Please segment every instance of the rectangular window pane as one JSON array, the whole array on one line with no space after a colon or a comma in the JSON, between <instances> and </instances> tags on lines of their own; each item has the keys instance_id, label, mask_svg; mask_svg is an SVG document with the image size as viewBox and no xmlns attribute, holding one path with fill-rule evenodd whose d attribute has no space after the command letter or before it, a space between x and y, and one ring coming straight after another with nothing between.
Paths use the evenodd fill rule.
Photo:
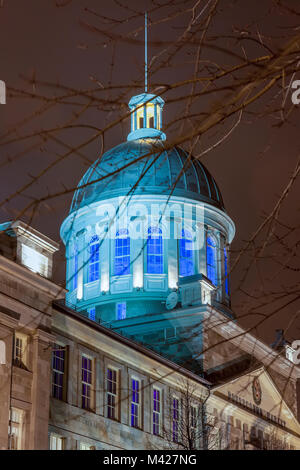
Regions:
<instances>
[{"instance_id":1,"label":"rectangular window pane","mask_svg":"<svg viewBox=\"0 0 300 470\"><path fill-rule=\"evenodd\" d=\"M136 428L140 427L140 383L139 381L135 379L131 379L131 426Z\"/></svg>"},{"instance_id":2,"label":"rectangular window pane","mask_svg":"<svg viewBox=\"0 0 300 470\"><path fill-rule=\"evenodd\" d=\"M81 396L82 408L90 410L92 407L92 360L86 356L82 356L82 383Z\"/></svg>"},{"instance_id":3,"label":"rectangular window pane","mask_svg":"<svg viewBox=\"0 0 300 470\"><path fill-rule=\"evenodd\" d=\"M116 303L116 319L118 320L122 320L126 318L126 302Z\"/></svg>"},{"instance_id":4,"label":"rectangular window pane","mask_svg":"<svg viewBox=\"0 0 300 470\"><path fill-rule=\"evenodd\" d=\"M173 442L174 442L178 443L179 439L179 401L177 398L173 398L172 403L172 436Z\"/></svg>"},{"instance_id":5,"label":"rectangular window pane","mask_svg":"<svg viewBox=\"0 0 300 470\"><path fill-rule=\"evenodd\" d=\"M65 362L65 346L61 346L57 344L55 344L52 351L52 396L62 401L64 397L64 384Z\"/></svg>"},{"instance_id":6,"label":"rectangular window pane","mask_svg":"<svg viewBox=\"0 0 300 470\"><path fill-rule=\"evenodd\" d=\"M153 389L153 412L152 416L153 420L153 434L156 435L160 435L161 431L161 394L160 390L156 389Z\"/></svg>"},{"instance_id":7,"label":"rectangular window pane","mask_svg":"<svg viewBox=\"0 0 300 470\"><path fill-rule=\"evenodd\" d=\"M107 391L107 417L111 419L118 419L117 410L118 389L117 376L117 371L113 369L108 368L107 371L106 387Z\"/></svg>"}]
</instances>

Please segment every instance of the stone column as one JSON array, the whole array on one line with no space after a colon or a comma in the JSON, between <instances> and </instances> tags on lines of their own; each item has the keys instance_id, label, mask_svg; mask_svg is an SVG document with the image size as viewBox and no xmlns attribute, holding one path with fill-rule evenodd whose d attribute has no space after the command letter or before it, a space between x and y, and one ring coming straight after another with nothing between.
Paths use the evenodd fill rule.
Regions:
<instances>
[{"instance_id":1,"label":"stone column","mask_svg":"<svg viewBox=\"0 0 300 470\"><path fill-rule=\"evenodd\" d=\"M12 368L13 346L13 339L14 329L17 328L19 315L16 314L16 318L13 317L0 312L0 336L1 346L0 381L1 400L0 413L0 450L5 450L9 448L8 430L9 422L9 412L11 405L11 388Z\"/></svg>"},{"instance_id":2,"label":"stone column","mask_svg":"<svg viewBox=\"0 0 300 470\"><path fill-rule=\"evenodd\" d=\"M54 340L53 336L38 328L33 338L32 359L32 374L33 372L31 399L32 405L30 420L30 428L29 449L38 450L48 449L48 432L49 412L51 369L51 345Z\"/></svg>"}]
</instances>

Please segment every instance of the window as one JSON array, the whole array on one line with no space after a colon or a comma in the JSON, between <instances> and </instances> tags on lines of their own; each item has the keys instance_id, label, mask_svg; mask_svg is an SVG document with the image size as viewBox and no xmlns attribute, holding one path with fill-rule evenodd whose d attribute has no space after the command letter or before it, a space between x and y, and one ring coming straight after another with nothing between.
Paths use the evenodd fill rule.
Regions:
<instances>
[{"instance_id":1,"label":"window","mask_svg":"<svg viewBox=\"0 0 300 470\"><path fill-rule=\"evenodd\" d=\"M147 127L154 128L154 120L155 106L153 103L149 103L146 105L147 119Z\"/></svg>"},{"instance_id":2,"label":"window","mask_svg":"<svg viewBox=\"0 0 300 470\"><path fill-rule=\"evenodd\" d=\"M81 401L81 405L83 409L91 410L92 408L92 359L88 358L88 357L83 355L82 358L82 384Z\"/></svg>"},{"instance_id":3,"label":"window","mask_svg":"<svg viewBox=\"0 0 300 470\"><path fill-rule=\"evenodd\" d=\"M63 450L64 448L64 438L61 436L57 434L51 433L50 438L50 450Z\"/></svg>"},{"instance_id":4,"label":"window","mask_svg":"<svg viewBox=\"0 0 300 470\"><path fill-rule=\"evenodd\" d=\"M95 321L96 319L96 308L94 307L92 307L88 309L88 315L89 319Z\"/></svg>"},{"instance_id":5,"label":"window","mask_svg":"<svg viewBox=\"0 0 300 470\"><path fill-rule=\"evenodd\" d=\"M132 378L131 381L131 426L136 428L140 428L141 426L140 405L140 382L137 380Z\"/></svg>"},{"instance_id":6,"label":"window","mask_svg":"<svg viewBox=\"0 0 300 470\"><path fill-rule=\"evenodd\" d=\"M216 254L216 243L213 237L209 236L207 238L206 248L207 262L207 277L215 286L217 283L217 275Z\"/></svg>"},{"instance_id":7,"label":"window","mask_svg":"<svg viewBox=\"0 0 300 470\"><path fill-rule=\"evenodd\" d=\"M15 333L14 354L14 365L15 365L22 368L26 368L27 356L27 336L19 333Z\"/></svg>"},{"instance_id":8,"label":"window","mask_svg":"<svg viewBox=\"0 0 300 470\"><path fill-rule=\"evenodd\" d=\"M191 405L190 410L190 421L191 437L192 443L194 448L196 445L197 427L197 419L198 421L197 412L197 407L193 405Z\"/></svg>"},{"instance_id":9,"label":"window","mask_svg":"<svg viewBox=\"0 0 300 470\"><path fill-rule=\"evenodd\" d=\"M84 442L80 442L80 444L79 449L82 450L95 450L95 446L93 446L89 444Z\"/></svg>"},{"instance_id":10,"label":"window","mask_svg":"<svg viewBox=\"0 0 300 470\"><path fill-rule=\"evenodd\" d=\"M161 433L161 391L158 389L154 388L153 391L153 434L156 435L160 435Z\"/></svg>"},{"instance_id":11,"label":"window","mask_svg":"<svg viewBox=\"0 0 300 470\"><path fill-rule=\"evenodd\" d=\"M115 275L123 275L130 274L130 238L128 234L128 229L121 229L116 232L115 249Z\"/></svg>"},{"instance_id":12,"label":"window","mask_svg":"<svg viewBox=\"0 0 300 470\"><path fill-rule=\"evenodd\" d=\"M148 231L147 248L147 273L152 274L163 274L163 249L162 230L157 227L149 227Z\"/></svg>"},{"instance_id":13,"label":"window","mask_svg":"<svg viewBox=\"0 0 300 470\"><path fill-rule=\"evenodd\" d=\"M78 249L77 244L74 244L73 253L73 276L72 280L73 284L73 290L77 289L78 285Z\"/></svg>"},{"instance_id":14,"label":"window","mask_svg":"<svg viewBox=\"0 0 300 470\"><path fill-rule=\"evenodd\" d=\"M23 410L20 410L16 408L11 408L10 413L10 421L9 430L10 428L9 437L9 448L12 450L18 450L22 449L22 444L23 428L22 430L24 414Z\"/></svg>"},{"instance_id":15,"label":"window","mask_svg":"<svg viewBox=\"0 0 300 470\"><path fill-rule=\"evenodd\" d=\"M32 271L41 275L47 278L48 272L48 258L34 249L22 243L21 258L21 263Z\"/></svg>"},{"instance_id":16,"label":"window","mask_svg":"<svg viewBox=\"0 0 300 470\"><path fill-rule=\"evenodd\" d=\"M224 266L225 284L225 291L228 296L229 294L229 286L228 269L228 259L226 247L224 247Z\"/></svg>"},{"instance_id":17,"label":"window","mask_svg":"<svg viewBox=\"0 0 300 470\"><path fill-rule=\"evenodd\" d=\"M91 238L89 245L89 255L90 253L89 261L88 282L92 282L98 280L99 278L99 250L100 248L99 243L99 239L97 235L96 235Z\"/></svg>"},{"instance_id":18,"label":"window","mask_svg":"<svg viewBox=\"0 0 300 470\"><path fill-rule=\"evenodd\" d=\"M118 320L122 320L126 318L126 310L127 310L126 306L126 302L116 303L116 319Z\"/></svg>"},{"instance_id":19,"label":"window","mask_svg":"<svg viewBox=\"0 0 300 470\"><path fill-rule=\"evenodd\" d=\"M107 417L114 420L118 418L117 407L118 390L117 375L118 374L116 370L109 368L107 370Z\"/></svg>"},{"instance_id":20,"label":"window","mask_svg":"<svg viewBox=\"0 0 300 470\"><path fill-rule=\"evenodd\" d=\"M55 344L52 351L52 397L56 398L63 401L66 397L65 396L65 357L66 347L61 345Z\"/></svg>"},{"instance_id":21,"label":"window","mask_svg":"<svg viewBox=\"0 0 300 470\"><path fill-rule=\"evenodd\" d=\"M181 238L179 241L179 275L184 277L186 276L190 276L194 274L194 263L193 244L192 237L191 233L187 230L183 229L181 234Z\"/></svg>"},{"instance_id":22,"label":"window","mask_svg":"<svg viewBox=\"0 0 300 470\"><path fill-rule=\"evenodd\" d=\"M179 399L174 397L173 396L172 405L172 438L173 442L178 443L179 441Z\"/></svg>"}]
</instances>

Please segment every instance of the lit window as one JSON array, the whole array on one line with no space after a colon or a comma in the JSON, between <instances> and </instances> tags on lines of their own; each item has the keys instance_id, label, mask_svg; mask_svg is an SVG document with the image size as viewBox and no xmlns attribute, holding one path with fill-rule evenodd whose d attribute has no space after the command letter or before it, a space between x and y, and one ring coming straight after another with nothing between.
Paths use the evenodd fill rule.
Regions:
<instances>
[{"instance_id":1,"label":"lit window","mask_svg":"<svg viewBox=\"0 0 300 470\"><path fill-rule=\"evenodd\" d=\"M115 275L123 275L130 274L130 238L128 234L128 229L121 229L116 233L115 248Z\"/></svg>"},{"instance_id":2,"label":"lit window","mask_svg":"<svg viewBox=\"0 0 300 470\"><path fill-rule=\"evenodd\" d=\"M224 247L224 266L225 284L225 291L228 296L229 294L229 286L228 269L228 259L226 247Z\"/></svg>"},{"instance_id":3,"label":"lit window","mask_svg":"<svg viewBox=\"0 0 300 470\"><path fill-rule=\"evenodd\" d=\"M18 450L22 449L23 426L24 416L24 412L21 410L15 408L11 408L10 413L10 421L9 430L10 428L9 437L9 448L12 450Z\"/></svg>"},{"instance_id":4,"label":"lit window","mask_svg":"<svg viewBox=\"0 0 300 470\"><path fill-rule=\"evenodd\" d=\"M88 309L88 315L89 319L95 321L96 319L96 308L94 307L92 307Z\"/></svg>"},{"instance_id":5,"label":"lit window","mask_svg":"<svg viewBox=\"0 0 300 470\"><path fill-rule=\"evenodd\" d=\"M60 400L65 400L65 385L64 381L65 365L65 353L66 347L61 345L55 344L52 351L52 396Z\"/></svg>"},{"instance_id":6,"label":"lit window","mask_svg":"<svg viewBox=\"0 0 300 470\"><path fill-rule=\"evenodd\" d=\"M161 391L155 388L153 390L153 412L152 416L153 420L153 434L156 435L160 435L161 433Z\"/></svg>"},{"instance_id":7,"label":"lit window","mask_svg":"<svg viewBox=\"0 0 300 470\"><path fill-rule=\"evenodd\" d=\"M48 258L34 249L26 245L22 244L21 259L22 264L27 267L32 271L40 274L46 278L48 274Z\"/></svg>"},{"instance_id":8,"label":"lit window","mask_svg":"<svg viewBox=\"0 0 300 470\"><path fill-rule=\"evenodd\" d=\"M57 434L51 433L50 438L50 450L63 450L64 448L64 438L61 436Z\"/></svg>"},{"instance_id":9,"label":"lit window","mask_svg":"<svg viewBox=\"0 0 300 470\"><path fill-rule=\"evenodd\" d=\"M90 253L89 262L88 282L92 282L98 280L99 278L99 249L100 249L98 236L93 236L89 244L89 255Z\"/></svg>"},{"instance_id":10,"label":"lit window","mask_svg":"<svg viewBox=\"0 0 300 470\"><path fill-rule=\"evenodd\" d=\"M194 274L194 261L193 244L192 237L191 233L187 230L183 229L182 231L181 238L179 241L179 275L184 277L186 276L190 276Z\"/></svg>"},{"instance_id":11,"label":"lit window","mask_svg":"<svg viewBox=\"0 0 300 470\"><path fill-rule=\"evenodd\" d=\"M118 418L117 413L117 407L118 389L117 376L118 374L116 370L109 368L107 370L107 417L114 420Z\"/></svg>"},{"instance_id":12,"label":"lit window","mask_svg":"<svg viewBox=\"0 0 300 470\"><path fill-rule=\"evenodd\" d=\"M126 306L126 302L116 303L116 319L118 320L122 320L126 318L126 310L127 310Z\"/></svg>"},{"instance_id":13,"label":"lit window","mask_svg":"<svg viewBox=\"0 0 300 470\"><path fill-rule=\"evenodd\" d=\"M179 399L174 397L172 401L172 438L173 442L178 443L179 439Z\"/></svg>"},{"instance_id":14,"label":"lit window","mask_svg":"<svg viewBox=\"0 0 300 470\"><path fill-rule=\"evenodd\" d=\"M131 426L137 428L141 427L140 426L140 383L139 381L135 379L131 379Z\"/></svg>"},{"instance_id":15,"label":"lit window","mask_svg":"<svg viewBox=\"0 0 300 470\"><path fill-rule=\"evenodd\" d=\"M89 358L83 355L82 358L82 384L81 401L81 405L83 409L91 410L92 408L92 359Z\"/></svg>"},{"instance_id":16,"label":"lit window","mask_svg":"<svg viewBox=\"0 0 300 470\"><path fill-rule=\"evenodd\" d=\"M26 369L27 357L27 338L25 335L18 333L15 334L14 355L14 365L18 366L19 367L25 367Z\"/></svg>"},{"instance_id":17,"label":"lit window","mask_svg":"<svg viewBox=\"0 0 300 470\"><path fill-rule=\"evenodd\" d=\"M144 106L142 106L138 108L136 112L137 114L137 129L143 128L144 126Z\"/></svg>"},{"instance_id":18,"label":"lit window","mask_svg":"<svg viewBox=\"0 0 300 470\"><path fill-rule=\"evenodd\" d=\"M147 117L147 127L150 128L154 128L154 104L152 103L148 103L146 107Z\"/></svg>"},{"instance_id":19,"label":"lit window","mask_svg":"<svg viewBox=\"0 0 300 470\"><path fill-rule=\"evenodd\" d=\"M78 283L78 248L76 244L74 245L73 256L73 290L77 289Z\"/></svg>"},{"instance_id":20,"label":"lit window","mask_svg":"<svg viewBox=\"0 0 300 470\"><path fill-rule=\"evenodd\" d=\"M147 248L147 273L152 274L163 274L163 249L162 230L157 227L149 227L148 231Z\"/></svg>"},{"instance_id":21,"label":"lit window","mask_svg":"<svg viewBox=\"0 0 300 470\"><path fill-rule=\"evenodd\" d=\"M80 442L80 450L94 450L94 446L92 446L89 444L84 442Z\"/></svg>"},{"instance_id":22,"label":"lit window","mask_svg":"<svg viewBox=\"0 0 300 470\"><path fill-rule=\"evenodd\" d=\"M214 239L210 236L208 236L207 239L206 251L207 259L207 277L215 286L217 283L217 275L216 254L216 243Z\"/></svg>"}]
</instances>

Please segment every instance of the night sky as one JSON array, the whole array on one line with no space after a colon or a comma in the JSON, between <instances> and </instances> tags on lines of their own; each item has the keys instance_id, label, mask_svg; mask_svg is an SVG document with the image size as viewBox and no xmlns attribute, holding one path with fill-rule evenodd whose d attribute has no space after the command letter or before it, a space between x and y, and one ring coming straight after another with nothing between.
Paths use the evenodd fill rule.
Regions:
<instances>
[{"instance_id":1,"label":"night sky","mask_svg":"<svg viewBox=\"0 0 300 470\"><path fill-rule=\"evenodd\" d=\"M55 192L74 188L90 164L98 157L101 147L100 138L81 149L80 155L72 154L57 164L57 158L66 152L67 148L51 138L43 139L39 136L26 139L19 138L41 130L56 128L75 118L74 113L81 109L82 113L76 122L101 128L126 113L126 104L131 96L143 92L143 12L156 7L149 1L132 1L119 3L109 0L94 1L40 0L1 0L0 5L0 79L5 81L8 88L7 105L0 105L0 164L1 168L0 211L1 222L20 217L29 221L29 214L21 213L29 201ZM282 99L279 92L268 93L245 114L236 130L217 148L207 154L201 160L216 179L221 190L227 212L236 224L236 236L232 248L232 258L255 231L265 216L271 211L290 178L299 156L300 107L294 106L286 123L279 125L279 112L265 112L268 107L278 110ZM252 255L245 255L232 274L233 307L238 316L254 305L248 294L260 296L261 301L268 298L258 289L266 282L265 290L273 294L292 287L299 296L299 181L296 181L284 203L280 215L281 227L276 227L276 235L283 235L288 227L297 227L284 242L286 246L274 243L267 251L265 259L260 260L258 270L251 270L241 290L237 288ZM227 37L221 41L223 46L251 57L263 53L255 41L232 41L230 37L251 34L258 38L261 33L272 50L277 50L294 34L299 24L299 17L276 7L276 2L270 0L220 1L209 31L211 45L220 44L218 36ZM152 57L174 42L190 18L189 13L174 15L194 2L170 2L163 8L150 13L150 19L153 23L168 16L170 20L149 26L149 56ZM72 192L41 204L35 212L30 225L59 242L59 227L68 212L72 196ZM169 62L150 74L150 84L169 84L192 77L196 48L189 44ZM105 87L100 100L86 110L82 109L87 100L81 96L73 98L76 103L54 104L44 99L65 94L56 84L78 90ZM260 327L257 333L268 342L273 341L275 328L285 328L299 307L299 299L280 311ZM182 112L182 103L175 100L184 93L185 88L164 94L165 104L163 119L166 127ZM96 132L81 127L52 134L70 147L78 145ZM104 146L106 150L126 140L130 125L128 121L114 127L105 134ZM212 144L228 131L237 118L236 116L207 135L195 149L195 153ZM233 58L212 47L204 48L202 59L227 66L233 62ZM198 100L195 106L201 120L202 107L206 111L220 98L213 93ZM63 243L61 251L56 257L55 281L63 282ZM296 321L288 329L287 338L300 339L300 322ZM273 257L285 258L288 252L293 253L288 269L280 269ZM175 123L166 130L167 136L174 139L180 127ZM261 317L252 315L242 321L245 326L253 325ZM23 187L49 166L53 166L28 187ZM292 9L299 9L299 1L284 2ZM266 307L266 313L272 313L279 304ZM110 35L102 35L101 30L105 29ZM114 18L114 24L106 18ZM293 298L288 296L283 303Z\"/></svg>"}]
</instances>

